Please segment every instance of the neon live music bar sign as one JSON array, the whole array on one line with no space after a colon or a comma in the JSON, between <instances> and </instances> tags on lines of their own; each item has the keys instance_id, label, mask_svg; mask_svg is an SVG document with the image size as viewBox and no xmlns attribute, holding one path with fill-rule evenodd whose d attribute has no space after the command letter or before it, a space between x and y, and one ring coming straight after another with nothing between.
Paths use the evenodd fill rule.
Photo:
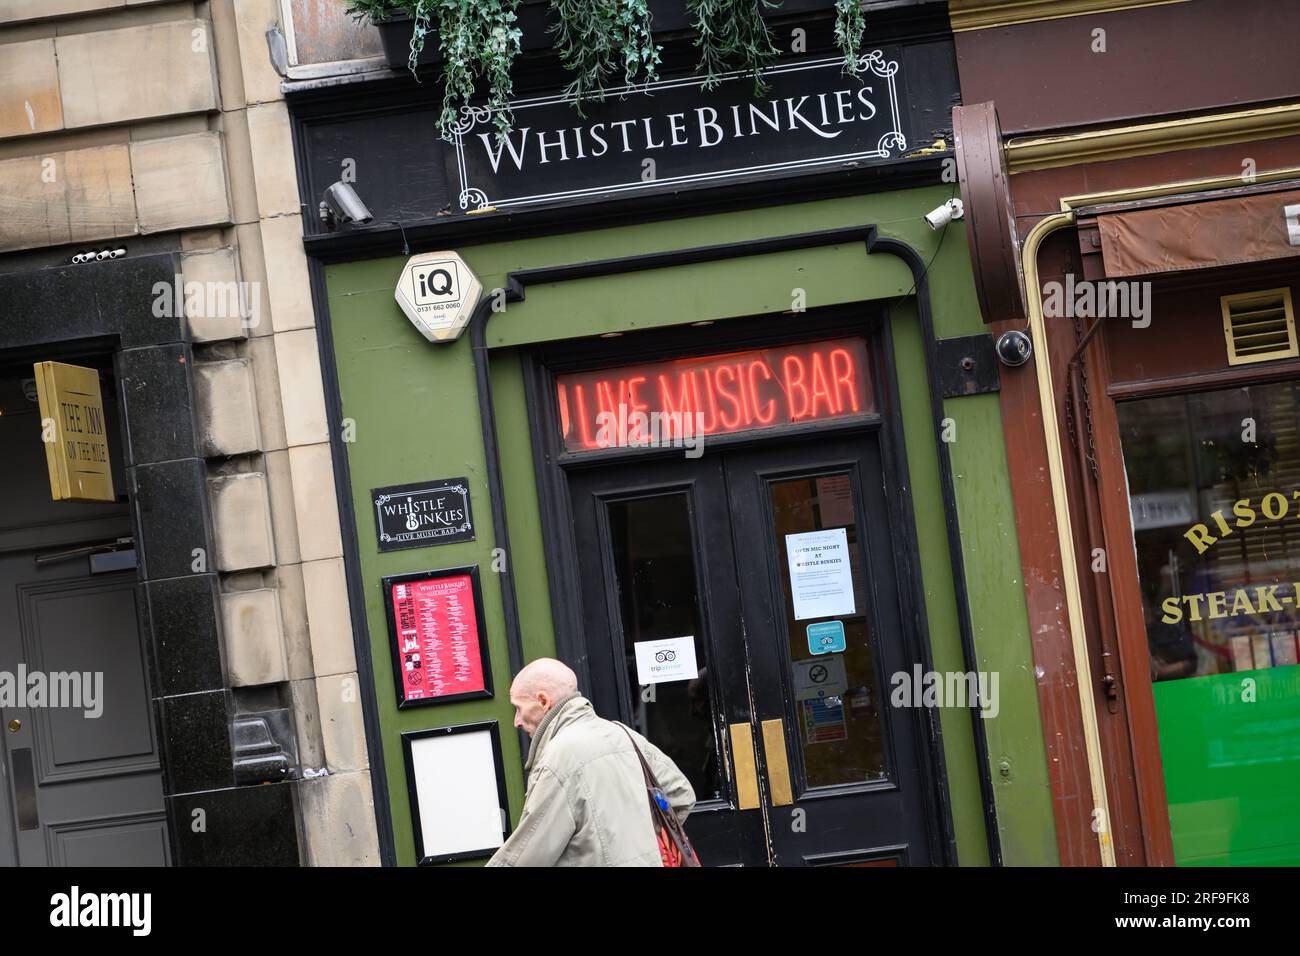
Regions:
<instances>
[{"instance_id":1,"label":"neon live music bar sign","mask_svg":"<svg viewBox=\"0 0 1300 956\"><path fill-rule=\"evenodd\" d=\"M557 397L565 451L579 452L650 443L652 437L720 435L855 417L877 411L866 341L858 338L843 338L557 375Z\"/></svg>"}]
</instances>

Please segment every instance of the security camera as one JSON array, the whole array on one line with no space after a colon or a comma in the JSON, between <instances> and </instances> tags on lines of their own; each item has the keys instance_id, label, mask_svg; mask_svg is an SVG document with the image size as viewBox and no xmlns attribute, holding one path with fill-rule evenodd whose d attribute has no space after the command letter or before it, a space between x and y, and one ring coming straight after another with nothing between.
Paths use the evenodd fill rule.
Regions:
<instances>
[{"instance_id":1,"label":"security camera","mask_svg":"<svg viewBox=\"0 0 1300 956\"><path fill-rule=\"evenodd\" d=\"M1001 362L1008 367L1018 367L1024 365L1033 355L1032 340L1024 331L1012 330L1003 333L996 341L995 350Z\"/></svg>"},{"instance_id":2,"label":"security camera","mask_svg":"<svg viewBox=\"0 0 1300 956\"><path fill-rule=\"evenodd\" d=\"M946 202L930 212L924 217L927 224L932 230L936 230L954 220L961 220L964 216L964 206L962 200L957 197Z\"/></svg>"},{"instance_id":3,"label":"security camera","mask_svg":"<svg viewBox=\"0 0 1300 956\"><path fill-rule=\"evenodd\" d=\"M356 223L363 224L371 222L374 217L350 184L340 181L334 183L325 190L323 198L319 205L320 217L327 226L334 228L337 224Z\"/></svg>"}]
</instances>

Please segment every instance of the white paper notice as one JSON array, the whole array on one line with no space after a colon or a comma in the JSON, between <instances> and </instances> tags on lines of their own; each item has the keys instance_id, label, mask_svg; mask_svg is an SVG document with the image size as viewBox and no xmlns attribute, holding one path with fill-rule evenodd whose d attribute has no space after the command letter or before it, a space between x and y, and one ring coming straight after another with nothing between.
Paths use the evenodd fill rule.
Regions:
<instances>
[{"instance_id":1,"label":"white paper notice","mask_svg":"<svg viewBox=\"0 0 1300 956\"><path fill-rule=\"evenodd\" d=\"M845 527L826 530L787 535L786 540L791 589L796 620L853 615L856 611L849 552Z\"/></svg>"},{"instance_id":2,"label":"white paper notice","mask_svg":"<svg viewBox=\"0 0 1300 956\"><path fill-rule=\"evenodd\" d=\"M659 683L696 679L698 674L693 635L634 643L638 683L642 686Z\"/></svg>"}]
</instances>

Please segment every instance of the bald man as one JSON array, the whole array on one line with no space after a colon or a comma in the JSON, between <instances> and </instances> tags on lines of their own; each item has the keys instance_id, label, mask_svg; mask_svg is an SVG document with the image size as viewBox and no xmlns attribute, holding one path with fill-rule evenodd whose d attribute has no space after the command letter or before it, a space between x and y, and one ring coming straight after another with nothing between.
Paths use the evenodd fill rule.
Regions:
<instances>
[{"instance_id":1,"label":"bald man","mask_svg":"<svg viewBox=\"0 0 1300 956\"><path fill-rule=\"evenodd\" d=\"M558 660L543 658L524 666L511 685L510 700L515 709L514 724L532 737L526 765L527 789L523 813L514 833L489 861L488 866L662 866L662 861L651 814L643 772L629 733L644 756L678 820L684 821L696 802L693 788L673 762L640 734L597 716L590 702L578 692L575 672Z\"/></svg>"}]
</instances>

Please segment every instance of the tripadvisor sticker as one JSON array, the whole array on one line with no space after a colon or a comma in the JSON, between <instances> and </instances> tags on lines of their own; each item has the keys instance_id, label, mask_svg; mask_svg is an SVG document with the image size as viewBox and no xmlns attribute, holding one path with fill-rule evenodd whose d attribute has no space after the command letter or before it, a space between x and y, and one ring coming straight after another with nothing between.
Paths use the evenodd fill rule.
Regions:
<instances>
[{"instance_id":1,"label":"tripadvisor sticker","mask_svg":"<svg viewBox=\"0 0 1300 956\"><path fill-rule=\"evenodd\" d=\"M638 642L634 644L638 683L642 686L673 681L692 680L699 676L693 635L673 638Z\"/></svg>"},{"instance_id":2,"label":"tripadvisor sticker","mask_svg":"<svg viewBox=\"0 0 1300 956\"><path fill-rule=\"evenodd\" d=\"M844 627L841 621L831 621L809 624L806 629L808 645L810 652L815 655L836 652L843 652L846 648L846 640Z\"/></svg>"}]
</instances>

